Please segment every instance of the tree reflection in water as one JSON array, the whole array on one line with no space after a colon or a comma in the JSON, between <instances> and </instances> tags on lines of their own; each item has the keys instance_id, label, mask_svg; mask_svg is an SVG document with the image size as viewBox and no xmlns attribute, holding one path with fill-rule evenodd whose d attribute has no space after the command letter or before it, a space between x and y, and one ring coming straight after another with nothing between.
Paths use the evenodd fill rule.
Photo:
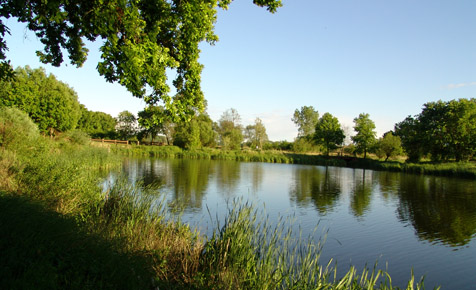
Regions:
<instances>
[{"instance_id":1,"label":"tree reflection in water","mask_svg":"<svg viewBox=\"0 0 476 290\"><path fill-rule=\"evenodd\" d=\"M408 222L412 224L419 238L431 242L442 243L451 246L463 246L469 242L476 232L476 189L473 180L464 180L453 178L446 178L401 174L399 191L398 192L400 200L397 210L398 216L401 221Z\"/></svg>"},{"instance_id":2,"label":"tree reflection in water","mask_svg":"<svg viewBox=\"0 0 476 290\"><path fill-rule=\"evenodd\" d=\"M369 209L372 198L373 188L373 171L357 169L353 170L353 185L351 190L350 207L353 214L356 218L360 219L364 217L366 213Z\"/></svg>"},{"instance_id":3,"label":"tree reflection in water","mask_svg":"<svg viewBox=\"0 0 476 290\"><path fill-rule=\"evenodd\" d=\"M350 213L359 220L364 218L370 211L372 201L377 198L382 198L386 203L391 202L396 208L396 214L400 222L412 225L419 239L433 243L439 243L453 247L459 247L468 244L476 234L476 182L472 180L426 176L387 172L376 172L369 170L313 166L292 165L288 167L292 174L292 179L288 184L290 202L302 208L315 208L321 217L338 211L338 203L349 203ZM141 185L168 191L171 208L193 212L202 210L202 204L210 186L214 186L218 195L225 199L235 197L238 191L248 188L254 193L267 192L269 184L262 184L268 175L276 174L259 162L254 164L226 161L171 159L167 160L149 159L135 159L124 161L124 170L131 182L139 181Z\"/></svg>"},{"instance_id":4,"label":"tree reflection in water","mask_svg":"<svg viewBox=\"0 0 476 290\"><path fill-rule=\"evenodd\" d=\"M304 207L308 205L312 202L319 214L323 216L332 211L335 207L341 192L339 171L336 171L329 167L321 168L323 167L296 166L293 172L294 177L294 181L290 190L290 196L291 200L300 206Z\"/></svg>"},{"instance_id":5,"label":"tree reflection in water","mask_svg":"<svg viewBox=\"0 0 476 290\"><path fill-rule=\"evenodd\" d=\"M241 169L241 163L234 161L215 161L216 172L217 186L220 192L224 197L229 198L235 196L236 192L236 187L240 181Z\"/></svg>"},{"instance_id":6,"label":"tree reflection in water","mask_svg":"<svg viewBox=\"0 0 476 290\"><path fill-rule=\"evenodd\" d=\"M178 159L173 161L173 199L170 206L180 209L186 209L189 211L200 210L202 207L202 202L208 186L209 180L209 176L213 175L215 168L211 164L211 160L196 160Z\"/></svg>"}]
</instances>

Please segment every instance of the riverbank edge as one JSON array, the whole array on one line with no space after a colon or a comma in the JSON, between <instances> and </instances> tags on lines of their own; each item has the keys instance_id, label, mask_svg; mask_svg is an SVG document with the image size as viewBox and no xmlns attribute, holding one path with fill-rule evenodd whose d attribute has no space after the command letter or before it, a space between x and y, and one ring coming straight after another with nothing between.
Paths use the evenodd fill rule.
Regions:
<instances>
[{"instance_id":1,"label":"riverbank edge","mask_svg":"<svg viewBox=\"0 0 476 290\"><path fill-rule=\"evenodd\" d=\"M226 160L246 162L260 162L327 166L345 167L350 168L409 173L414 174L467 178L470 179L476 179L476 162L457 162L435 163L430 162L414 163L409 163L397 161L384 161L366 158L368 159L351 156L329 156L278 151L256 151L250 150L226 151L219 149L213 149L209 148L185 150L175 146L154 146L136 145L122 146L110 146L112 151L123 156L134 156L168 158L204 159L219 160Z\"/></svg>"},{"instance_id":2,"label":"riverbank edge","mask_svg":"<svg viewBox=\"0 0 476 290\"><path fill-rule=\"evenodd\" d=\"M291 240L284 228L276 230L265 220L260 220L252 206L245 204L236 204L232 206L224 224L216 228L212 237L206 240L195 231L179 221L167 219L164 203L158 205L156 199L143 199L156 195L143 193L149 189L122 181L114 182L105 193L98 184L96 171L101 168L118 166L120 161L115 155L102 149L43 140L42 146L30 147L24 151L6 150L0 152L0 168L4 178L0 193L0 266L4 269L0 275L1 289L55 289L59 288L78 289L142 289L146 288L173 289L291 289L308 289L319 284L331 289L393 289L388 273L374 269L363 269L360 274L352 266L344 277L336 277L334 268L331 264L320 265L318 261L321 247L305 239ZM413 289L415 280L411 274L408 289ZM283 244L279 241L291 241Z\"/></svg>"}]
</instances>

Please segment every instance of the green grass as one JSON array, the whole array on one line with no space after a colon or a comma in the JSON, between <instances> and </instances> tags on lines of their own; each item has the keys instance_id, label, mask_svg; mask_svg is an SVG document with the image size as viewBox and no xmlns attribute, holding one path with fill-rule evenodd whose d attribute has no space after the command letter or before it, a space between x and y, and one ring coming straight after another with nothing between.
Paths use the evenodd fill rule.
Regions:
<instances>
[{"instance_id":1,"label":"green grass","mask_svg":"<svg viewBox=\"0 0 476 290\"><path fill-rule=\"evenodd\" d=\"M0 149L0 174L3 179L0 184L0 283L0 289L145 289L149 288L172 289L394 289L388 274L375 268L359 271L351 267L345 276L339 277L332 263L320 264L321 242L292 232L291 220L283 217L277 225L272 225L265 215L249 204L238 201L231 205L224 224L217 226L211 238L207 239L187 225L169 216L164 198L151 188L131 184L121 178L115 181L105 193L99 185L102 175L101 170L121 165L121 161L107 149L41 139L19 151ZM172 147L163 150L177 157L216 158L250 161L283 162L317 162L322 157L306 156L307 160L297 160L298 156L274 152L231 152L199 150L185 152ZM410 284L406 289L419 289L420 284L415 285L413 276L409 272ZM131 149L124 149L123 155Z\"/></svg>"}]
</instances>

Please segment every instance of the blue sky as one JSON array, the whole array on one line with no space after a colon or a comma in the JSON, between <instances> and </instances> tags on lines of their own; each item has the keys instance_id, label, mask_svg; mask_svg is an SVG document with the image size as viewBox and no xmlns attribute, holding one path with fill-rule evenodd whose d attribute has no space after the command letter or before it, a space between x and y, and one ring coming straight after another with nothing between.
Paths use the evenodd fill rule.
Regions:
<instances>
[{"instance_id":1,"label":"blue sky","mask_svg":"<svg viewBox=\"0 0 476 290\"><path fill-rule=\"evenodd\" d=\"M297 129L291 120L294 110L303 106L313 106L322 114L328 112L339 118L343 125L352 128L352 120L360 113L367 112L376 124L378 136L389 130L408 115L418 114L423 104L432 101L476 97L476 1L338 0L283 0L284 5L275 15L253 5L251 0L235 0L227 11L219 11L216 32L221 40L214 46L201 45L202 52L200 60L205 66L202 76L202 88L208 103L208 113L216 121L224 111L230 108L237 109L244 125L251 124L257 116L262 119L271 140L293 140L297 134ZM39 64L34 51L42 48L33 34L26 32L24 27L8 19L13 35L7 40L10 48L9 56L14 66L44 67L78 92L79 101L91 110L106 112L114 116L124 109L136 113L143 108L144 102L133 97L119 85L107 83L95 70L99 55L97 51L99 42L88 45L91 51L88 60L82 68L78 69L71 65L55 68Z\"/></svg>"}]
</instances>

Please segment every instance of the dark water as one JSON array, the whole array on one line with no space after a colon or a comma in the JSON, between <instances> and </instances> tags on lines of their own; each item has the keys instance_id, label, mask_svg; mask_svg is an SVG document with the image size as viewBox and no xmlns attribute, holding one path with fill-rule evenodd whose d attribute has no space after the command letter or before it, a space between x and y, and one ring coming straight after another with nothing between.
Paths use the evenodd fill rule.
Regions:
<instances>
[{"instance_id":1,"label":"dark water","mask_svg":"<svg viewBox=\"0 0 476 290\"><path fill-rule=\"evenodd\" d=\"M294 215L297 222L302 228L306 237L320 222L315 239L327 232L327 238L321 260L323 264L332 258L337 262L338 269L344 273L351 264L361 269L367 264L371 268L378 259L379 267L390 272L394 285L405 287L413 268L416 277L425 276L426 290L438 285L445 289L476 289L476 181L452 178L446 178L343 168L312 166L203 160L189 160L129 159L124 162L124 171L131 181L141 180L145 184L153 185L162 193L167 195L167 202L171 207L184 209L183 220L199 227L202 233L211 234L215 217L222 218L231 200L238 197L254 202L265 209L272 220L281 215Z\"/></svg>"}]
</instances>

